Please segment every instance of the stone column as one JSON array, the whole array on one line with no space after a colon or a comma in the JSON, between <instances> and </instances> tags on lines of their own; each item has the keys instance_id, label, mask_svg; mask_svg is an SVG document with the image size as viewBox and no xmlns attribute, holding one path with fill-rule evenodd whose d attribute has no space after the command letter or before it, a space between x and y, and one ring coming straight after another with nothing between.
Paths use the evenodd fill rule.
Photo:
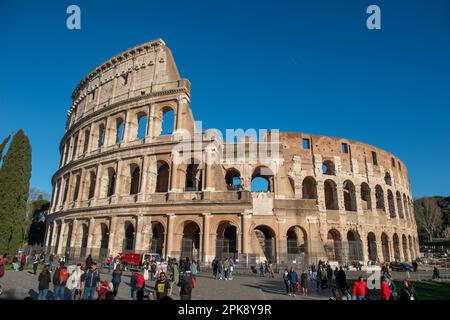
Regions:
<instances>
[{"instance_id":1,"label":"stone column","mask_svg":"<svg viewBox=\"0 0 450 320\"><path fill-rule=\"evenodd\" d=\"M134 248L135 247L134 251L139 253L143 250L143 246L142 242L143 238L144 222L144 218L142 214L141 214L136 217L135 242Z\"/></svg>"},{"instance_id":2,"label":"stone column","mask_svg":"<svg viewBox=\"0 0 450 320\"><path fill-rule=\"evenodd\" d=\"M167 215L167 225L166 244L166 254L165 252L166 257L164 258L166 258L172 255L172 253L174 246L173 240L174 232L174 226L175 214L171 213L170 213L168 214Z\"/></svg>"},{"instance_id":3,"label":"stone column","mask_svg":"<svg viewBox=\"0 0 450 320\"><path fill-rule=\"evenodd\" d=\"M210 240L211 242L210 225L211 213L203 213L203 248L202 261L203 263L207 263L211 261L211 257L212 257L210 250Z\"/></svg>"},{"instance_id":4,"label":"stone column","mask_svg":"<svg viewBox=\"0 0 450 320\"><path fill-rule=\"evenodd\" d=\"M215 150L208 149L207 148L205 158L206 156L205 167L205 173L206 177L205 182L205 187L204 191L215 191L214 181L215 183L214 174L214 166L213 166L215 159Z\"/></svg>"},{"instance_id":5,"label":"stone column","mask_svg":"<svg viewBox=\"0 0 450 320\"><path fill-rule=\"evenodd\" d=\"M116 254L115 249L117 252L115 245L114 245L116 238L115 239L116 235L117 222L118 218L116 217L111 217L110 220L109 230L108 249L109 253L115 256Z\"/></svg>"},{"instance_id":6,"label":"stone column","mask_svg":"<svg viewBox=\"0 0 450 320\"><path fill-rule=\"evenodd\" d=\"M142 160L142 172L140 184L139 186L140 188L138 196L138 201L145 201L146 199L147 191L146 186L147 188L148 170L149 164L149 160L148 156L144 156Z\"/></svg>"},{"instance_id":7,"label":"stone column","mask_svg":"<svg viewBox=\"0 0 450 320\"><path fill-rule=\"evenodd\" d=\"M44 240L45 242L44 241L45 252L48 252L48 248L50 247L50 232L51 226L50 228L50 223L46 223L46 228Z\"/></svg>"},{"instance_id":8,"label":"stone column","mask_svg":"<svg viewBox=\"0 0 450 320\"><path fill-rule=\"evenodd\" d=\"M55 252L54 251L56 244L58 233L58 226L56 220L55 220L51 223L53 223L53 230L51 239L50 248L51 246L51 251Z\"/></svg>"},{"instance_id":9,"label":"stone column","mask_svg":"<svg viewBox=\"0 0 450 320\"><path fill-rule=\"evenodd\" d=\"M65 225L66 225L64 220L61 220L60 235L58 241L57 253L55 253L59 256L63 253L62 249L64 236L65 230Z\"/></svg>"},{"instance_id":10,"label":"stone column","mask_svg":"<svg viewBox=\"0 0 450 320\"><path fill-rule=\"evenodd\" d=\"M362 253L364 263L365 263L369 260L368 247L367 232L364 231L361 237L362 247L363 252Z\"/></svg>"},{"instance_id":11,"label":"stone column","mask_svg":"<svg viewBox=\"0 0 450 320\"><path fill-rule=\"evenodd\" d=\"M241 246L242 248L242 253L249 253L250 251L251 233L250 235L249 229L251 221L252 215L248 212L243 212L242 214L241 212L242 222L242 232L241 230L242 236L242 242Z\"/></svg>"},{"instance_id":12,"label":"stone column","mask_svg":"<svg viewBox=\"0 0 450 320\"><path fill-rule=\"evenodd\" d=\"M89 220L88 233L88 239L87 243L86 254L92 253L91 252L94 235L94 226L95 222L94 218L90 218Z\"/></svg>"}]
</instances>

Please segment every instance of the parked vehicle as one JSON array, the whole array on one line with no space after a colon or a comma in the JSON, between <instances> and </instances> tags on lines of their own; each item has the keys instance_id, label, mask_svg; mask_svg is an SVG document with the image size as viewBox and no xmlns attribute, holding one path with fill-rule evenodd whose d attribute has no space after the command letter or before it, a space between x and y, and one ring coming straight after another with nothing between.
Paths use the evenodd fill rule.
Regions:
<instances>
[{"instance_id":1,"label":"parked vehicle","mask_svg":"<svg viewBox=\"0 0 450 320\"><path fill-rule=\"evenodd\" d=\"M121 260L123 265L130 270L141 270L143 264L146 259L150 259L154 257L158 266L161 262L161 258L159 254L157 253L142 253L144 254L136 253L122 253L120 254Z\"/></svg>"},{"instance_id":2,"label":"parked vehicle","mask_svg":"<svg viewBox=\"0 0 450 320\"><path fill-rule=\"evenodd\" d=\"M403 263L397 262L391 262L389 266L393 271L407 271L412 272L413 270L413 268L411 264L404 262Z\"/></svg>"}]
</instances>

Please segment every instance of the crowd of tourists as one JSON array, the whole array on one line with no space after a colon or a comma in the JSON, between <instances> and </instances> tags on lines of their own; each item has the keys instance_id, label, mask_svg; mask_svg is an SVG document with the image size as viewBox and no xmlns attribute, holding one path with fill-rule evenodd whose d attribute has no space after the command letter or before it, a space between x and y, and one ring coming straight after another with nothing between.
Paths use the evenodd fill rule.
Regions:
<instances>
[{"instance_id":1,"label":"crowd of tourists","mask_svg":"<svg viewBox=\"0 0 450 320\"><path fill-rule=\"evenodd\" d=\"M232 257L227 258L223 259L215 257L211 263L213 274L214 279L223 280L233 280L233 270L234 272L235 263Z\"/></svg>"}]
</instances>

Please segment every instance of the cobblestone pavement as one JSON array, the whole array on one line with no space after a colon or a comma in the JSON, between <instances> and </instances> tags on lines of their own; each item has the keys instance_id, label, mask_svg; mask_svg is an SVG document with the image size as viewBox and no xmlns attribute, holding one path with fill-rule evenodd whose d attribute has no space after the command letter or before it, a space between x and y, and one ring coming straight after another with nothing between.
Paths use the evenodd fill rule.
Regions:
<instances>
[{"instance_id":1,"label":"cobblestone pavement","mask_svg":"<svg viewBox=\"0 0 450 320\"><path fill-rule=\"evenodd\" d=\"M212 274L206 272L202 272L197 277L197 288L193 289L192 295L192 299L197 300L203 300L207 299L216 300L266 300L295 299L299 300L328 299L330 295L329 289L319 290L315 289L315 283L310 282L309 297L298 296L294 298L286 295L284 284L282 280L278 275L274 278L261 277L254 275L241 275L235 276L233 280L229 281L221 280L214 280ZM38 291L38 286L37 275L33 275L30 271L23 271L19 272L7 271L4 277L0 279L0 284L3 289L3 293L0 297L1 300L6 299L23 299L29 296L36 298ZM131 274L127 273L122 276L122 282L119 289L117 300L128 300L128 285ZM175 286L172 297L175 301L179 299L179 288ZM148 281L146 286L147 290L151 292L155 281ZM102 273L101 280L111 280L111 275L107 273ZM53 286L52 284L47 298L52 299L53 295Z\"/></svg>"}]
</instances>

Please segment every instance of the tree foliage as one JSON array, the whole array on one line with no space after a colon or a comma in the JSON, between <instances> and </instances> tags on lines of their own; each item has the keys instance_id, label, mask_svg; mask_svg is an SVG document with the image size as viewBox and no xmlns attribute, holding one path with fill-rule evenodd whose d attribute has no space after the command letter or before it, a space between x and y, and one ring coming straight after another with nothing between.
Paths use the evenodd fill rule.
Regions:
<instances>
[{"instance_id":1,"label":"tree foliage","mask_svg":"<svg viewBox=\"0 0 450 320\"><path fill-rule=\"evenodd\" d=\"M419 229L419 233L425 234L428 241L432 241L434 237L438 237L441 235L443 222L443 214L436 198L429 197L427 198L421 198L414 201L414 208L416 219L417 224Z\"/></svg>"},{"instance_id":2,"label":"tree foliage","mask_svg":"<svg viewBox=\"0 0 450 320\"><path fill-rule=\"evenodd\" d=\"M39 244L43 245L44 241L45 231L45 218L50 206L50 202L44 199L40 198L31 203L30 208L31 217L30 218L31 221L29 226L28 235L28 244L32 245Z\"/></svg>"},{"instance_id":3,"label":"tree foliage","mask_svg":"<svg viewBox=\"0 0 450 320\"><path fill-rule=\"evenodd\" d=\"M4 139L2 143L0 145L0 162L2 159L3 152L6 146L9 141L11 135L8 135L8 137Z\"/></svg>"},{"instance_id":4,"label":"tree foliage","mask_svg":"<svg viewBox=\"0 0 450 320\"><path fill-rule=\"evenodd\" d=\"M14 135L7 152L3 159L2 166L0 170L0 252L4 253L15 254L22 243L23 237L23 230L22 225L26 218L27 203L29 188L29 181L31 177L31 146L28 138L21 129Z\"/></svg>"}]
</instances>

